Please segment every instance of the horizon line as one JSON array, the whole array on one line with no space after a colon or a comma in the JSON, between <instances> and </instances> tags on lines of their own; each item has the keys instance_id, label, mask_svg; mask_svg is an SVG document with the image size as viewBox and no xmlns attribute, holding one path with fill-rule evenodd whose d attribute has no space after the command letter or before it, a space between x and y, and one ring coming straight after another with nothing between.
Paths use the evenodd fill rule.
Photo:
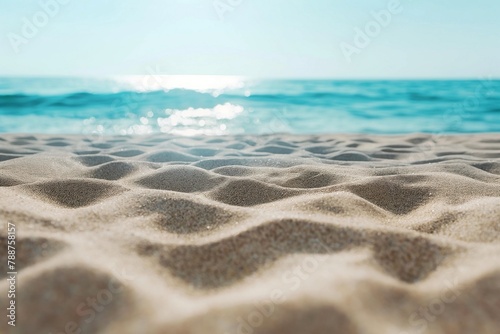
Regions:
<instances>
[{"instance_id":1,"label":"horizon line","mask_svg":"<svg viewBox=\"0 0 500 334\"><path fill-rule=\"evenodd\" d=\"M336 80L341 81L467 81L488 80L495 81L500 80L500 77L477 76L475 77L344 77L308 76L288 76L257 76L235 75L203 74L142 74L92 75L65 74L47 75L37 75L15 74L4 75L0 73L0 78L39 79L67 79L71 78L76 79L110 79L124 77L137 77L150 76L173 77L212 77L239 78L249 80L282 80L299 81L303 80L326 81L332 81Z\"/></svg>"}]
</instances>

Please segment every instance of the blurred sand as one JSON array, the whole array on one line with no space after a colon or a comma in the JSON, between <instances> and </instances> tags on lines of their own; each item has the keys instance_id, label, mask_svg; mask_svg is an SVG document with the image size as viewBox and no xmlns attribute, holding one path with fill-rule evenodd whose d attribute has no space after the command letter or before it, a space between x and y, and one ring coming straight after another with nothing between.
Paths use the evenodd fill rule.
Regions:
<instances>
[{"instance_id":1,"label":"blurred sand","mask_svg":"<svg viewBox=\"0 0 500 334\"><path fill-rule=\"evenodd\" d=\"M181 333L285 333L289 334L338 333L500 333L500 134L448 136L413 135L399 136L339 135L293 136L170 137L166 136L90 138L72 136L22 135L0 135L0 277L1 333L55 334L66 333ZM6 238L8 221L17 225L17 327L7 326Z\"/></svg>"}]
</instances>

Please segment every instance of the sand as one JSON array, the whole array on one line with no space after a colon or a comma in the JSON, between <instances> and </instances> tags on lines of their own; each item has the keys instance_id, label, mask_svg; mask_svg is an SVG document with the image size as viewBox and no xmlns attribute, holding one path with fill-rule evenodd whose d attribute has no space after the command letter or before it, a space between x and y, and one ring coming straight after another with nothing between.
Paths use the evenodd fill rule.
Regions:
<instances>
[{"instance_id":1,"label":"sand","mask_svg":"<svg viewBox=\"0 0 500 334\"><path fill-rule=\"evenodd\" d=\"M399 136L335 135L307 136L276 135L262 136L190 137L153 136L139 137L97 137L0 134L0 235L1 259L0 308L3 312L0 333L56 334L65 333L180 333L246 333L312 334L317 333L500 333L500 134L437 136L418 134ZM17 250L16 327L7 326L7 226L8 222L16 224Z\"/></svg>"}]
</instances>

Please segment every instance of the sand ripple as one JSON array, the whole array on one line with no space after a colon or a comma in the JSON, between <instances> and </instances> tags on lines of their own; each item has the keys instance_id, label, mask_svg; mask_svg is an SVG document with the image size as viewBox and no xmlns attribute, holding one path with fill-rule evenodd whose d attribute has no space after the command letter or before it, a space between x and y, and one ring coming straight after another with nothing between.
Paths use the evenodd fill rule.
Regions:
<instances>
[{"instance_id":1,"label":"sand ripple","mask_svg":"<svg viewBox=\"0 0 500 334\"><path fill-rule=\"evenodd\" d=\"M167 136L99 138L4 135L0 136L0 248L7 249L6 223L17 224L18 304L18 325L14 331L1 321L1 333L58 333L79 328L82 333L301 333L499 333L500 327L500 137L494 134L449 137L415 134L404 136L295 136L171 137ZM5 278L6 255L2 252L0 277ZM8 288L4 279L0 284L0 296L6 296ZM1 297L0 308L5 309L5 297Z\"/></svg>"}]
</instances>

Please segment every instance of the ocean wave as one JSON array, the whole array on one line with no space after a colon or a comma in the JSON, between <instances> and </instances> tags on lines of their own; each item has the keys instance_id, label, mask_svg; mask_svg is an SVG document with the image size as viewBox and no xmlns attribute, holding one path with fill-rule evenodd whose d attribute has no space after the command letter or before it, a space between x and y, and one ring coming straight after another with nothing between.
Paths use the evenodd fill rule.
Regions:
<instances>
[{"instance_id":1,"label":"ocean wave","mask_svg":"<svg viewBox=\"0 0 500 334\"><path fill-rule=\"evenodd\" d=\"M167 90L146 90L140 87L118 87L88 80L80 84L75 79L68 85L68 80L48 79L38 79L35 84L29 80L5 80L0 78L0 132L46 132L57 133L95 131L112 134L142 131L159 132L168 125L169 131L181 131L187 133L256 133L277 131L282 132L303 133L360 132L389 133L428 132L436 133L461 132L500 131L500 120L498 91L491 89L485 90L477 89L485 83L474 81L327 81L308 80L256 81L230 89L195 89L179 88ZM228 106L237 111L235 118L219 119L216 111ZM183 122L177 122L175 118L181 117ZM486 92L478 96L476 92Z\"/></svg>"}]
</instances>

